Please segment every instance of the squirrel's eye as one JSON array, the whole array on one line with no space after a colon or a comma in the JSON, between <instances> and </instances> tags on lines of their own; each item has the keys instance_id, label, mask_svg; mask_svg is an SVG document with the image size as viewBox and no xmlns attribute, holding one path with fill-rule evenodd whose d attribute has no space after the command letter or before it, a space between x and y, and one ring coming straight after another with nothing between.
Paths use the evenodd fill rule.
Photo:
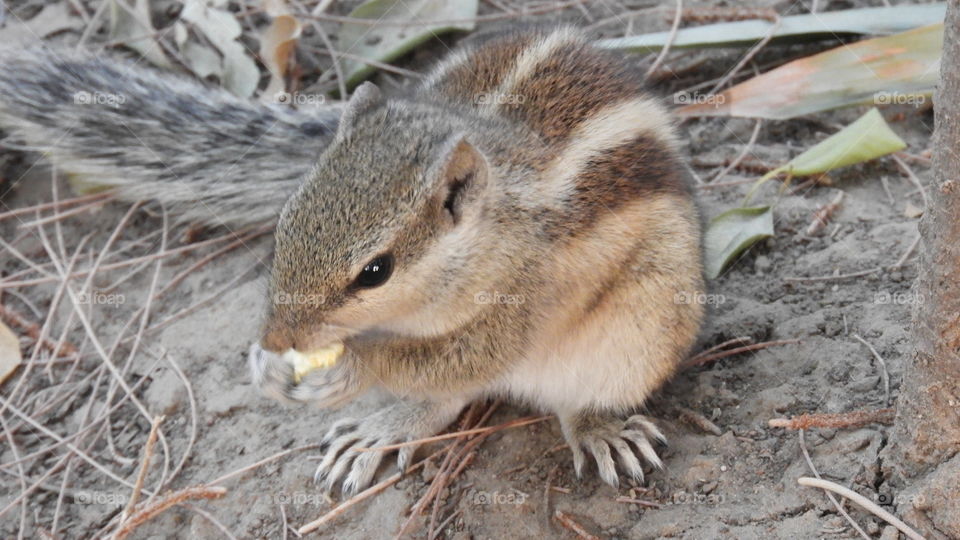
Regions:
<instances>
[{"instance_id":1,"label":"squirrel's eye","mask_svg":"<svg viewBox=\"0 0 960 540\"><path fill-rule=\"evenodd\" d=\"M393 257L388 254L382 255L375 258L367 264L356 278L355 283L358 287L367 288L371 288L381 285L387 281L391 275L393 267Z\"/></svg>"}]
</instances>

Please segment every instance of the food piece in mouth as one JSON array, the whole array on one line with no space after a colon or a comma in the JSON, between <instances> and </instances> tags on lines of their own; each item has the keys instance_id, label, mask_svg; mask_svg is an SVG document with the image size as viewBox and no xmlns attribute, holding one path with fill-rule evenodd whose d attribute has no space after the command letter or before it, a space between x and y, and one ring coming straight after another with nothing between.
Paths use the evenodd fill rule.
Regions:
<instances>
[{"instance_id":1,"label":"food piece in mouth","mask_svg":"<svg viewBox=\"0 0 960 540\"><path fill-rule=\"evenodd\" d=\"M283 354L283 359L289 362L293 365L295 372L295 382L298 384L305 375L316 369L326 369L334 366L339 358L344 353L344 345L341 343L336 343L327 347L313 351L309 353L302 353L291 348Z\"/></svg>"}]
</instances>

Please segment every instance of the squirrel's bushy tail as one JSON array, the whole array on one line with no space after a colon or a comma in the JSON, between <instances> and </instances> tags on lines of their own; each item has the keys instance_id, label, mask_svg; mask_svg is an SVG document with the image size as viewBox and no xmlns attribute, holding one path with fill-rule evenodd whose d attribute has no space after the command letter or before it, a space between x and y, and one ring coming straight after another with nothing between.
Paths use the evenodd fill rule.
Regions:
<instances>
[{"instance_id":1,"label":"squirrel's bushy tail","mask_svg":"<svg viewBox=\"0 0 960 540\"><path fill-rule=\"evenodd\" d=\"M32 48L0 51L0 130L7 134L9 146L43 153L54 165L87 187L115 187L122 198L160 200L181 219L208 224L237 226L271 222L332 137L340 113L335 105L307 112L253 102L174 74L166 74L126 61L61 50Z\"/></svg>"}]
</instances>

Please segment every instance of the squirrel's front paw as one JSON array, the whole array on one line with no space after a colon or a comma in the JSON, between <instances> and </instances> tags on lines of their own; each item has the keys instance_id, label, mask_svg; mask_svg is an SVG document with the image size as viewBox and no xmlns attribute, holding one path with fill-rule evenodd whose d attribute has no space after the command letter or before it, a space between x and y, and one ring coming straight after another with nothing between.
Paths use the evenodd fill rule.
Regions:
<instances>
[{"instance_id":1,"label":"squirrel's front paw","mask_svg":"<svg viewBox=\"0 0 960 540\"><path fill-rule=\"evenodd\" d=\"M565 417L561 416L561 424L564 434L573 454L575 473L580 477L586 460L584 450L592 455L596 461L601 479L611 486L618 487L619 481L613 456L614 452L622 471L639 482L643 481L643 472L638 454L659 470L664 466L650 443L651 438L662 445L666 445L666 439L657 427L644 415L634 415L625 420L606 414L582 412Z\"/></svg>"},{"instance_id":2,"label":"squirrel's front paw","mask_svg":"<svg viewBox=\"0 0 960 540\"><path fill-rule=\"evenodd\" d=\"M383 458L391 450L375 450L380 447L408 442L434 435L452 422L463 407L463 402L440 402L400 400L362 419L346 419L336 422L328 431L322 441L325 453L314 475L315 482L324 482L325 488L330 493L343 476L342 490L343 494L353 494L369 484ZM418 445L408 445L399 448L397 464L401 472L405 471Z\"/></svg>"},{"instance_id":3,"label":"squirrel's front paw","mask_svg":"<svg viewBox=\"0 0 960 540\"><path fill-rule=\"evenodd\" d=\"M301 378L297 376L294 366L279 355L262 349L258 344L252 344L248 357L249 365L253 381L263 394L286 403L314 403L323 407L333 407L341 404L359 393L360 386L356 378L351 375L350 367L344 362L340 362L334 367L312 370Z\"/></svg>"}]
</instances>

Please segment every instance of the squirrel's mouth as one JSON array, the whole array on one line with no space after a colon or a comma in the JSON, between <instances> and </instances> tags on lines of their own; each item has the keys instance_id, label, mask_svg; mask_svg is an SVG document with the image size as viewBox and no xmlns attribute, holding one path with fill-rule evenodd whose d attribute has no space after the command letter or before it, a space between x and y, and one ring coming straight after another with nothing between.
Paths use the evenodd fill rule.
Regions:
<instances>
[{"instance_id":1,"label":"squirrel's mouth","mask_svg":"<svg viewBox=\"0 0 960 540\"><path fill-rule=\"evenodd\" d=\"M344 351L344 346L342 342L338 342L320 349L316 349L308 353L304 353L291 348L286 351L282 354L281 358L293 365L295 374L295 382L299 383L303 376L312 371L318 369L327 369L333 367Z\"/></svg>"}]
</instances>

